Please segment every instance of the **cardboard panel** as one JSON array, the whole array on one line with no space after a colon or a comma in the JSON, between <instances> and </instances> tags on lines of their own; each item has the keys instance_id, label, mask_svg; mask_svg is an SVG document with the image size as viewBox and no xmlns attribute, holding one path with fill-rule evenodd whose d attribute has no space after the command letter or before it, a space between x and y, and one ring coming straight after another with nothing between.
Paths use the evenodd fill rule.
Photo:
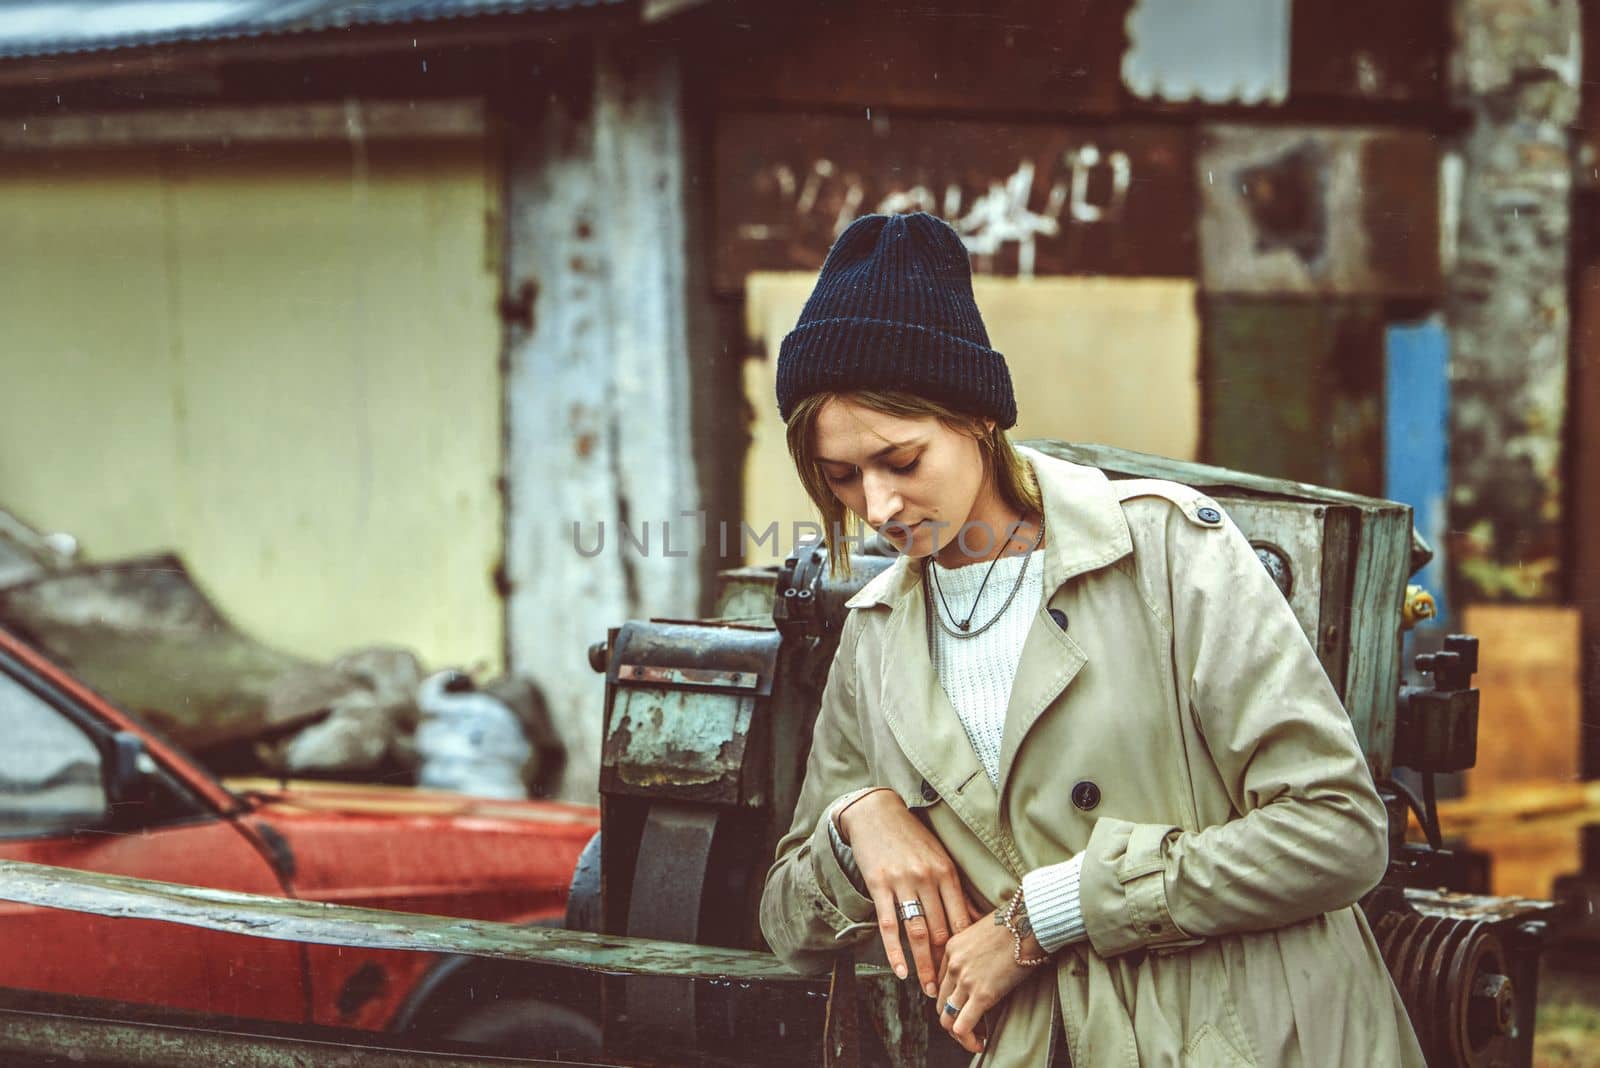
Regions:
<instances>
[{"instance_id":1,"label":"cardboard panel","mask_svg":"<svg viewBox=\"0 0 1600 1068\"><path fill-rule=\"evenodd\" d=\"M1475 682L1481 691L1477 765L1465 775L1468 798L1514 784L1567 783L1578 777L1580 617L1576 609L1561 606L1477 605L1464 610L1463 629L1480 639L1480 671ZM1487 829L1468 836L1471 844L1493 855L1492 888L1495 893L1547 897L1556 876L1578 870L1578 836L1570 829L1530 831L1514 828Z\"/></svg>"},{"instance_id":2,"label":"cardboard panel","mask_svg":"<svg viewBox=\"0 0 1600 1068\"><path fill-rule=\"evenodd\" d=\"M1576 609L1564 606L1476 605L1464 610L1463 629L1480 639L1480 670L1475 683L1482 692L1477 766L1465 774L1468 792L1509 783L1574 780L1578 776L1580 616Z\"/></svg>"}]
</instances>

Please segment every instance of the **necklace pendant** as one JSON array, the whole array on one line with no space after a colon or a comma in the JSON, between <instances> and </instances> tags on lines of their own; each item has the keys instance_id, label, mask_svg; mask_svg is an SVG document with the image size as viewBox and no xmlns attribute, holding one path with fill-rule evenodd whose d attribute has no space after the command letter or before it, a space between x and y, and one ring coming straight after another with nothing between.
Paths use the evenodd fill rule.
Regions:
<instances>
[{"instance_id":1,"label":"necklace pendant","mask_svg":"<svg viewBox=\"0 0 1600 1068\"><path fill-rule=\"evenodd\" d=\"M958 627L963 632L970 630L970 619L958 623Z\"/></svg>"}]
</instances>

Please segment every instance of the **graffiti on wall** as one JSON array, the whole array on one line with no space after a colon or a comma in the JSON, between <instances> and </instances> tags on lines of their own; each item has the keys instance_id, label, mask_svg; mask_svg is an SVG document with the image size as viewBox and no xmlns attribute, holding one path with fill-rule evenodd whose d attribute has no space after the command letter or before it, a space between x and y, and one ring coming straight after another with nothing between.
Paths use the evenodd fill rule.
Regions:
<instances>
[{"instance_id":1,"label":"graffiti on wall","mask_svg":"<svg viewBox=\"0 0 1600 1068\"><path fill-rule=\"evenodd\" d=\"M1036 168L1033 160L1023 159L1007 177L991 181L986 189L974 194L958 182L948 182L939 190L922 183L890 190L865 210L885 214L925 211L951 221L974 257L991 258L1012 244L1016 246L1018 276L1031 277L1036 271L1036 239L1060 237L1063 226L1121 222L1134 169L1130 157L1123 151L1104 152L1092 142L1062 154L1066 172L1053 179L1036 210ZM836 198L822 199L823 187L836 182L841 187L831 225L835 236L860 214L867 203L867 184L860 174L842 172L830 159L816 159L800 176L786 163L773 164L768 177L798 218L808 216ZM743 223L739 230L747 236L771 237L770 223ZM1098 204L1090 199L1090 183L1097 170L1105 171Z\"/></svg>"},{"instance_id":2,"label":"graffiti on wall","mask_svg":"<svg viewBox=\"0 0 1600 1068\"><path fill-rule=\"evenodd\" d=\"M1165 137L1094 136L1095 132L1048 128L1010 132L949 122L922 124L937 131L914 130L902 138L906 123L862 143L859 129L828 129L840 119L798 121L815 132L797 140L814 152L760 151L761 142L775 139L763 118L725 125L719 150L719 281L736 288L743 273L757 269L816 269L836 234L861 214L927 211L948 220L964 238L979 272L1017 275L1084 273L1183 275L1192 269L1192 190L1186 141L1180 132L1157 131Z\"/></svg>"}]
</instances>

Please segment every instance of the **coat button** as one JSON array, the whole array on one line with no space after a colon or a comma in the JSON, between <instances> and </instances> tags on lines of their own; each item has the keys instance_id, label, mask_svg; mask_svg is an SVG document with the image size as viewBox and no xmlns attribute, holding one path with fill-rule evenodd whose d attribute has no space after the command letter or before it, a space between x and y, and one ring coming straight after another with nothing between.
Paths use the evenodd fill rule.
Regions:
<instances>
[{"instance_id":1,"label":"coat button","mask_svg":"<svg viewBox=\"0 0 1600 1068\"><path fill-rule=\"evenodd\" d=\"M1069 622L1068 615L1064 610L1057 608L1050 608L1049 615L1062 631L1067 631Z\"/></svg>"},{"instance_id":2,"label":"coat button","mask_svg":"<svg viewBox=\"0 0 1600 1068\"><path fill-rule=\"evenodd\" d=\"M931 804L939 799L939 795L936 789L925 778L921 785L921 795L924 801Z\"/></svg>"},{"instance_id":3,"label":"coat button","mask_svg":"<svg viewBox=\"0 0 1600 1068\"><path fill-rule=\"evenodd\" d=\"M1198 518L1203 522L1210 524L1216 524L1221 522L1221 514L1217 509L1209 507L1200 507L1196 513Z\"/></svg>"},{"instance_id":4,"label":"coat button","mask_svg":"<svg viewBox=\"0 0 1600 1068\"><path fill-rule=\"evenodd\" d=\"M1099 787L1091 781L1085 780L1077 783L1072 789L1071 795L1073 803L1080 809L1086 811L1092 810L1099 804L1101 795Z\"/></svg>"}]
</instances>

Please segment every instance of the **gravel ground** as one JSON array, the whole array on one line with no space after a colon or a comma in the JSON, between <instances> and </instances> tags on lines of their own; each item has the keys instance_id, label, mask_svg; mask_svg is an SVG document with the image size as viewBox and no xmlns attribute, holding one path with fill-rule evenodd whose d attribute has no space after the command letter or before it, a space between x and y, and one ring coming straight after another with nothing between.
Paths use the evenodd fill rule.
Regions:
<instances>
[{"instance_id":1,"label":"gravel ground","mask_svg":"<svg viewBox=\"0 0 1600 1068\"><path fill-rule=\"evenodd\" d=\"M1541 972L1538 1015L1535 1033L1534 1068L1600 1068L1600 959L1581 967L1575 959L1547 959ZM1600 958L1599 950L1592 950L1593 957Z\"/></svg>"}]
</instances>

